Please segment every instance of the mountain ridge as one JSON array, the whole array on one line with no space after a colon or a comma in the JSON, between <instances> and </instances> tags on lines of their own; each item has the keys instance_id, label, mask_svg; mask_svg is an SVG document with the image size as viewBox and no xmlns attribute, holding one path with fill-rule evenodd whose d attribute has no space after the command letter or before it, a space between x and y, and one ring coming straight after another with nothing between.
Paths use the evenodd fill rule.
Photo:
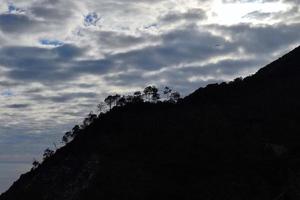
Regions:
<instances>
[{"instance_id":1,"label":"mountain ridge","mask_svg":"<svg viewBox=\"0 0 300 200\"><path fill-rule=\"evenodd\" d=\"M68 199L72 200L87 199L166 199L173 198L196 199L279 199L298 199L300 195L298 191L300 183L300 134L299 120L300 98L299 92L300 68L300 46L289 53L259 70L256 74L242 79L238 78L229 83L213 84L197 90L176 104L168 103L140 103L117 107L102 115L78 134L72 141L42 163L39 167L20 177L9 190L0 196L0 200L37 199Z\"/></svg>"}]
</instances>

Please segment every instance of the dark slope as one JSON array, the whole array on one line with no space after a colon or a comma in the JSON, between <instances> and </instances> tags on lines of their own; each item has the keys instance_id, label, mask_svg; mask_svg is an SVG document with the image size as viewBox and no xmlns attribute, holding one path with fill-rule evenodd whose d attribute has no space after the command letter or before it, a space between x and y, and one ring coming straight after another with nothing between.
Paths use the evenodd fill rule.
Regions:
<instances>
[{"instance_id":1,"label":"dark slope","mask_svg":"<svg viewBox=\"0 0 300 200\"><path fill-rule=\"evenodd\" d=\"M101 116L92 124L84 130L67 146L58 150L55 155L46 160L39 168L24 175L5 193L0 196L0 200L38 199L40 200L87 199L212 199L233 200L262 199L267 200L300 199L300 58L300 47L262 69L254 75L243 80L238 79L228 84L217 84L199 89L176 105L164 103L152 104L144 103L115 108L110 112Z\"/></svg>"}]
</instances>

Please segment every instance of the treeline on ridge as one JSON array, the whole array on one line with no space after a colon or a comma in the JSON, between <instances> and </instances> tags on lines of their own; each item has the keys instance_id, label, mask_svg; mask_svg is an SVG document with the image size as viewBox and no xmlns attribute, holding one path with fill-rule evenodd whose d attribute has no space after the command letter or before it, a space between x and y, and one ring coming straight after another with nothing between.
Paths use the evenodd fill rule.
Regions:
<instances>
[{"instance_id":1,"label":"treeline on ridge","mask_svg":"<svg viewBox=\"0 0 300 200\"><path fill-rule=\"evenodd\" d=\"M116 94L107 96L104 100L97 105L98 111L98 115L91 111L83 121L81 125L75 125L72 130L68 131L63 135L62 140L62 144L66 144L73 140L78 134L88 126L107 112L111 111L115 107L121 107L125 106L129 104L134 104L151 103L149 104L164 103L175 104L181 100L181 94L178 92L173 90L171 87L165 86L161 92L156 86L146 86L143 91L135 91L133 94L125 95ZM43 161L47 160L50 157L55 154L55 151L49 148L44 150L43 157ZM32 164L33 165L32 170L36 169L41 163L35 159Z\"/></svg>"}]
</instances>

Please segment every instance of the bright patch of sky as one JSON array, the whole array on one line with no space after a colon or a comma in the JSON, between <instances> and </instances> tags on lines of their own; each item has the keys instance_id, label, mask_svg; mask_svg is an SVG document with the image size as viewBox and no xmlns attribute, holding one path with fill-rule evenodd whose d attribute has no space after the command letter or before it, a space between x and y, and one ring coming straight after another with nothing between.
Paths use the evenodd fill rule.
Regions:
<instances>
[{"instance_id":1,"label":"bright patch of sky","mask_svg":"<svg viewBox=\"0 0 300 200\"><path fill-rule=\"evenodd\" d=\"M213 15L211 19L210 20L211 23L215 23L229 25L240 23L242 22L247 23L252 23L256 24L259 23L263 23L267 24L274 23L274 21L267 21L260 19L252 19L243 17L249 13L256 11L262 12L273 13L283 11L285 11L291 6L278 1L272 2L260 2L254 1L256 2L246 1L247 2L240 1L242 2L223 3L219 0L215 0L212 5L212 11Z\"/></svg>"}]
</instances>

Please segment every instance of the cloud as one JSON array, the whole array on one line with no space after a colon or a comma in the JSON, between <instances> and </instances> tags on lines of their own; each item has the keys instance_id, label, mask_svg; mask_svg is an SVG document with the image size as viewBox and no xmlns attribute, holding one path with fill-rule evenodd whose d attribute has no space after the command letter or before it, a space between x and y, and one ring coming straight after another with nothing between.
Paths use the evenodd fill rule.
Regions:
<instances>
[{"instance_id":1,"label":"cloud","mask_svg":"<svg viewBox=\"0 0 300 200\"><path fill-rule=\"evenodd\" d=\"M297 4L291 6L287 9L282 11L272 12L265 12L258 10L254 11L249 13L242 17L245 18L259 20L263 20L276 21L278 22L283 21L280 23L289 24L295 24L300 22L300 6Z\"/></svg>"},{"instance_id":2,"label":"cloud","mask_svg":"<svg viewBox=\"0 0 300 200\"><path fill-rule=\"evenodd\" d=\"M183 12L170 12L165 15L160 17L159 21L163 23L168 23L166 24L178 22L182 21L189 22L201 21L207 18L206 13L204 10L200 9L193 9Z\"/></svg>"},{"instance_id":3,"label":"cloud","mask_svg":"<svg viewBox=\"0 0 300 200\"><path fill-rule=\"evenodd\" d=\"M286 24L267 25L259 26L261 25L241 24L229 26L223 26L215 25L214 24L212 28L216 30L225 35L229 36L235 44L235 46L240 47L244 50L246 54L261 56L265 54L269 54L271 52L275 52L281 49L290 45L295 45L299 44L300 40L297 34L300 30L299 24L285 25Z\"/></svg>"},{"instance_id":4,"label":"cloud","mask_svg":"<svg viewBox=\"0 0 300 200\"><path fill-rule=\"evenodd\" d=\"M196 27L185 27L187 28L171 31L165 34L161 35L161 43L157 45L153 46L149 46L142 49L135 50L110 56L108 59L112 59L123 68L131 68L152 70L156 70L164 67L182 64L210 58L216 56L227 53L235 49L228 43L227 43L223 37L215 36L208 32L200 30ZM221 48L217 48L216 45L221 43L225 45Z\"/></svg>"},{"instance_id":5,"label":"cloud","mask_svg":"<svg viewBox=\"0 0 300 200\"><path fill-rule=\"evenodd\" d=\"M172 30L157 37L153 37L151 40L156 41L156 45L146 45L136 49L129 49L124 52L118 52L111 54L107 54L104 58L98 59L82 59L78 60L77 58L84 56L85 48L80 48L76 46L67 44L54 48L48 49L37 47L5 47L0 50L0 63L8 68L7 76L15 80L28 80L45 84L55 81L55 84L59 84L64 81L77 79L84 75L97 75L102 76L108 73L115 73L119 71L137 70L146 71L157 71L165 68L196 63L206 62L213 58L222 57L234 54L238 54L253 55L258 53L273 52L284 47L288 44L292 44L298 42L299 24L286 26L288 25L279 24L275 26L253 26L250 24L240 24L231 26L210 25L204 26L188 26ZM105 38L102 45L113 49L131 46L147 43L146 37L129 36L112 32L99 32L100 38ZM221 35L216 35L207 30L215 30L221 33ZM268 37L275 32L278 33L273 37ZM225 39L222 35L230 37L230 39ZM113 42L109 38L117 38Z\"/></svg>"},{"instance_id":6,"label":"cloud","mask_svg":"<svg viewBox=\"0 0 300 200\"><path fill-rule=\"evenodd\" d=\"M272 15L272 13L268 12L254 11L247 14L248 15L243 16L243 18L256 19L263 19L270 18Z\"/></svg>"},{"instance_id":7,"label":"cloud","mask_svg":"<svg viewBox=\"0 0 300 200\"><path fill-rule=\"evenodd\" d=\"M48 49L37 47L18 47L14 46L10 47L3 47L0 51L0 64L7 68L6 76L14 80L22 80L42 82L55 81L59 82L71 78L76 74L72 74L70 69L64 69L65 65L67 61L71 62L72 59L82 55L84 50L75 46L66 44L57 48Z\"/></svg>"},{"instance_id":8,"label":"cloud","mask_svg":"<svg viewBox=\"0 0 300 200\"><path fill-rule=\"evenodd\" d=\"M42 23L27 16L22 14L1 14L0 17L0 28L2 32L7 33L17 33L24 32L39 31L39 29L38 27L42 26Z\"/></svg>"},{"instance_id":9,"label":"cloud","mask_svg":"<svg viewBox=\"0 0 300 200\"><path fill-rule=\"evenodd\" d=\"M225 59L215 63L214 62L205 64L177 67L166 69L162 71L151 74L149 74L145 71L135 71L127 73L121 73L104 77L111 84L123 86L122 85L136 86L134 87L142 86L155 83L162 87L165 85L174 86L185 94L192 91L196 87L203 86L215 82L228 81L238 76L242 76L246 73L254 73L265 61L263 61L251 58L246 59Z\"/></svg>"},{"instance_id":10,"label":"cloud","mask_svg":"<svg viewBox=\"0 0 300 200\"><path fill-rule=\"evenodd\" d=\"M278 2L281 0L222 0L223 3L261 3L274 2Z\"/></svg>"},{"instance_id":11,"label":"cloud","mask_svg":"<svg viewBox=\"0 0 300 200\"><path fill-rule=\"evenodd\" d=\"M22 109L26 108L30 106L30 104L12 104L4 106L7 108L18 109Z\"/></svg>"},{"instance_id":12,"label":"cloud","mask_svg":"<svg viewBox=\"0 0 300 200\"><path fill-rule=\"evenodd\" d=\"M38 102L45 101L50 101L56 103L66 103L73 100L77 100L81 98L91 98L95 99L97 96L97 94L92 92L79 92L75 93L74 92L70 93L64 93L53 96L46 96L38 94L31 95L31 99Z\"/></svg>"},{"instance_id":13,"label":"cloud","mask_svg":"<svg viewBox=\"0 0 300 200\"><path fill-rule=\"evenodd\" d=\"M9 87L18 86L19 84L19 83L14 81L8 80L1 80L0 82L0 86L3 87Z\"/></svg>"}]
</instances>

